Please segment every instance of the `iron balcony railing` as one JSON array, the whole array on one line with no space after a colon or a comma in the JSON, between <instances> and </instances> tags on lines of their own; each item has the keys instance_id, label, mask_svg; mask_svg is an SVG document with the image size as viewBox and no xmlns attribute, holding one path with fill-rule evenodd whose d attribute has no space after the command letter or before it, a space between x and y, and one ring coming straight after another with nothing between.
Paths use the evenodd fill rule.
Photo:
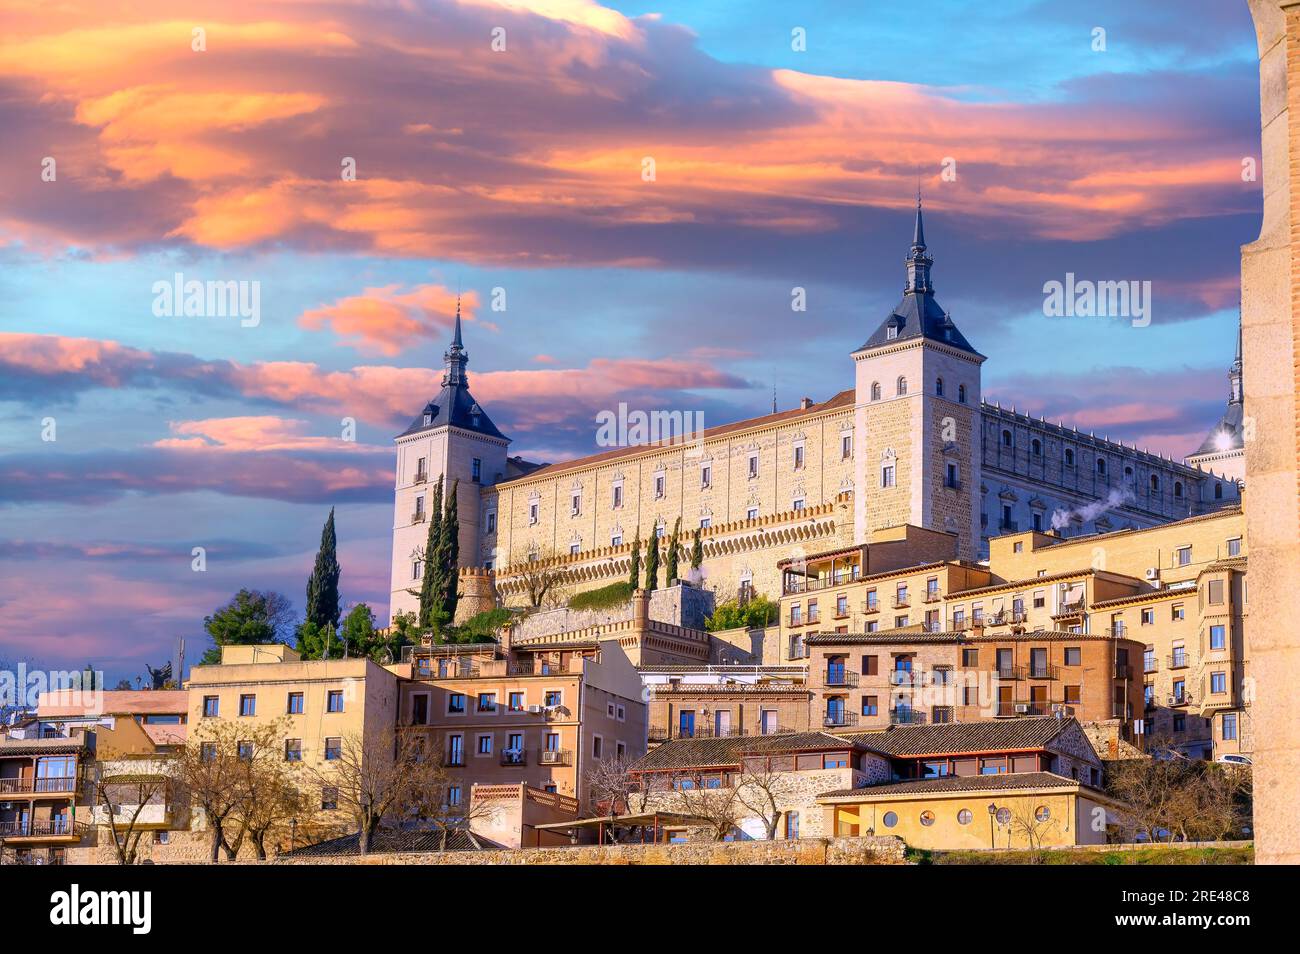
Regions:
<instances>
[{"instance_id":1,"label":"iron balcony railing","mask_svg":"<svg viewBox=\"0 0 1300 954\"><path fill-rule=\"evenodd\" d=\"M513 750L502 750L500 761L501 765L506 766L521 766L526 764L526 756L527 750L522 748Z\"/></svg>"},{"instance_id":2,"label":"iron balcony railing","mask_svg":"<svg viewBox=\"0 0 1300 954\"><path fill-rule=\"evenodd\" d=\"M872 614L880 612L880 605L878 600L873 601L867 600L862 603L862 612L865 614Z\"/></svg>"},{"instance_id":3,"label":"iron balcony railing","mask_svg":"<svg viewBox=\"0 0 1300 954\"><path fill-rule=\"evenodd\" d=\"M856 726L858 723L858 713L846 709L840 711L828 710L824 713L823 722L824 727L833 727Z\"/></svg>"},{"instance_id":4,"label":"iron balcony railing","mask_svg":"<svg viewBox=\"0 0 1300 954\"><path fill-rule=\"evenodd\" d=\"M926 714L922 711L911 709L896 709L890 709L890 722L894 725L917 725L926 723Z\"/></svg>"},{"instance_id":5,"label":"iron balcony railing","mask_svg":"<svg viewBox=\"0 0 1300 954\"><path fill-rule=\"evenodd\" d=\"M1184 652L1177 652L1167 657L1167 664L1169 668L1174 669L1187 668L1189 665L1188 654Z\"/></svg>"},{"instance_id":6,"label":"iron balcony railing","mask_svg":"<svg viewBox=\"0 0 1300 954\"><path fill-rule=\"evenodd\" d=\"M857 687L859 680L858 673L847 670L842 667L831 667L826 670L825 677L825 685L829 687Z\"/></svg>"},{"instance_id":7,"label":"iron balcony railing","mask_svg":"<svg viewBox=\"0 0 1300 954\"><path fill-rule=\"evenodd\" d=\"M943 597L939 591L935 590L936 591L926 591L923 598L923 602L928 603L933 603L941 601Z\"/></svg>"},{"instance_id":8,"label":"iron balcony railing","mask_svg":"<svg viewBox=\"0 0 1300 954\"><path fill-rule=\"evenodd\" d=\"M892 604L893 608L897 609L902 608L909 608L911 604L910 602L910 598L906 596L900 596L893 599Z\"/></svg>"},{"instance_id":9,"label":"iron balcony railing","mask_svg":"<svg viewBox=\"0 0 1300 954\"><path fill-rule=\"evenodd\" d=\"M20 819L0 822L0 836L15 837L49 837L71 835L85 829L83 825L75 825L71 819L65 818L56 818L48 821L38 822L30 819L24 820Z\"/></svg>"},{"instance_id":10,"label":"iron balcony railing","mask_svg":"<svg viewBox=\"0 0 1300 954\"><path fill-rule=\"evenodd\" d=\"M1057 611L1053 616L1059 617L1080 615L1083 611L1085 606L1085 602L1082 598L1072 602L1063 602Z\"/></svg>"},{"instance_id":11,"label":"iron balcony railing","mask_svg":"<svg viewBox=\"0 0 1300 954\"><path fill-rule=\"evenodd\" d=\"M1014 625L1026 622L1026 614L1022 611L1011 611L1003 610L992 614L986 617L984 621L987 626Z\"/></svg>"},{"instance_id":12,"label":"iron balcony railing","mask_svg":"<svg viewBox=\"0 0 1300 954\"><path fill-rule=\"evenodd\" d=\"M565 749L547 749L539 752L539 764L546 765L567 765L571 764L572 758L572 754L571 750Z\"/></svg>"},{"instance_id":13,"label":"iron balcony railing","mask_svg":"<svg viewBox=\"0 0 1300 954\"><path fill-rule=\"evenodd\" d=\"M667 727L663 725L653 725L649 727L649 738L659 742L674 738L718 738L744 736L751 734L749 730L732 726L718 726L714 724L702 722L690 727L684 726L677 726Z\"/></svg>"},{"instance_id":14,"label":"iron balcony railing","mask_svg":"<svg viewBox=\"0 0 1300 954\"><path fill-rule=\"evenodd\" d=\"M8 778L0 779L0 795L70 793L76 790L77 782L75 777L40 777L36 778Z\"/></svg>"},{"instance_id":15,"label":"iron balcony railing","mask_svg":"<svg viewBox=\"0 0 1300 954\"><path fill-rule=\"evenodd\" d=\"M1056 680L1060 678L1060 666L1049 664L1037 664L1031 663L1029 667L1029 678L1034 679L1041 679Z\"/></svg>"},{"instance_id":16,"label":"iron balcony railing","mask_svg":"<svg viewBox=\"0 0 1300 954\"><path fill-rule=\"evenodd\" d=\"M1025 678L1025 668L1022 666L997 666L995 670L997 677L1002 680L1021 680Z\"/></svg>"},{"instance_id":17,"label":"iron balcony railing","mask_svg":"<svg viewBox=\"0 0 1300 954\"><path fill-rule=\"evenodd\" d=\"M1021 716L1044 716L1050 713L1050 703L1039 701L1023 701L999 702L997 709L997 717L1002 718Z\"/></svg>"}]
</instances>

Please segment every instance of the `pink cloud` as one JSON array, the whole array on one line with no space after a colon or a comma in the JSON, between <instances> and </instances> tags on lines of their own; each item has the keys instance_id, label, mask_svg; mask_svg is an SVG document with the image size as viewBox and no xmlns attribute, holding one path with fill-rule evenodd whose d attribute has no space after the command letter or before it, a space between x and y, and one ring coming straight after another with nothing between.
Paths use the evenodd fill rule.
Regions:
<instances>
[{"instance_id":1,"label":"pink cloud","mask_svg":"<svg viewBox=\"0 0 1300 954\"><path fill-rule=\"evenodd\" d=\"M306 451L337 451L357 453L388 453L387 449L364 445L338 437L313 436L306 433L308 422L271 416L240 416L175 422L168 424L174 437L154 441L153 447L180 450L215 450L229 452Z\"/></svg>"},{"instance_id":2,"label":"pink cloud","mask_svg":"<svg viewBox=\"0 0 1300 954\"><path fill-rule=\"evenodd\" d=\"M478 304L477 292L467 291L462 296L440 284L419 285L404 291L395 285L364 289L362 294L337 300L331 304L307 311L298 320L301 327L316 330L327 326L337 335L364 353L393 356L423 340L445 337L452 325L458 304L465 320L472 321Z\"/></svg>"}]
</instances>

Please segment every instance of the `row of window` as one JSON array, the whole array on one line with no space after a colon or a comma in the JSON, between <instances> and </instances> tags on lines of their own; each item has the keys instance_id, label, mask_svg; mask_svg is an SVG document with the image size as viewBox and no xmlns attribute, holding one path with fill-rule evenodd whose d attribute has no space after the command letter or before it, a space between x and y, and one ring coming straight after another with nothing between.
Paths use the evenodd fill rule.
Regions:
<instances>
[{"instance_id":1,"label":"row of window","mask_svg":"<svg viewBox=\"0 0 1300 954\"><path fill-rule=\"evenodd\" d=\"M908 392L908 382L906 376L899 376L895 382L895 396L906 396ZM870 386L870 401L879 401L882 397L882 387L880 382L874 381ZM941 397L945 397L945 383L943 377L937 377L935 383L935 395ZM959 384L957 391L957 401L963 404L967 403L967 389L965 384Z\"/></svg>"},{"instance_id":2,"label":"row of window","mask_svg":"<svg viewBox=\"0 0 1300 954\"><path fill-rule=\"evenodd\" d=\"M242 717L254 717L257 713L257 695L253 693L239 695L238 715ZM341 713L345 711L344 690L328 690L326 701L326 711L330 713ZM304 710L304 692L288 692L286 701L285 714L302 714ZM207 695L203 697L202 714L205 718L220 718L220 697L215 695Z\"/></svg>"},{"instance_id":3,"label":"row of window","mask_svg":"<svg viewBox=\"0 0 1300 954\"><path fill-rule=\"evenodd\" d=\"M493 714L503 710L498 702L498 692L479 692L475 699L474 711L478 713ZM451 715L463 715L467 712L468 698L467 693L448 693L446 714ZM506 705L503 711L519 713L527 711L528 707L526 691L508 691ZM542 693L542 707L548 709L563 707L563 691L551 689ZM421 711L427 711L427 693L413 696L413 713L418 716ZM417 723L422 723L427 720L416 719Z\"/></svg>"}]
</instances>

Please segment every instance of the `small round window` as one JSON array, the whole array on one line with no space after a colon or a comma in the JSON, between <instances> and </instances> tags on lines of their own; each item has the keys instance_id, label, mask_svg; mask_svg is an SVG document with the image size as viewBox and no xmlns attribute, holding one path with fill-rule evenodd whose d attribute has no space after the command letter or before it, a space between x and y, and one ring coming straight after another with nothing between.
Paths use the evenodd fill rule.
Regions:
<instances>
[{"instance_id":1,"label":"small round window","mask_svg":"<svg viewBox=\"0 0 1300 954\"><path fill-rule=\"evenodd\" d=\"M1009 823L1011 819L1011 811L1007 808L999 808L996 813L996 819L999 824L1005 825Z\"/></svg>"},{"instance_id":2,"label":"small round window","mask_svg":"<svg viewBox=\"0 0 1300 954\"><path fill-rule=\"evenodd\" d=\"M1050 809L1046 806L1038 806L1035 811L1035 819L1039 822L1047 822L1050 818Z\"/></svg>"},{"instance_id":3,"label":"small round window","mask_svg":"<svg viewBox=\"0 0 1300 954\"><path fill-rule=\"evenodd\" d=\"M891 828L896 826L898 819L897 814L891 811L885 813L882 820L885 827Z\"/></svg>"},{"instance_id":4,"label":"small round window","mask_svg":"<svg viewBox=\"0 0 1300 954\"><path fill-rule=\"evenodd\" d=\"M959 812L957 818L959 824L965 825L970 824L973 819L972 811L964 809Z\"/></svg>"},{"instance_id":5,"label":"small round window","mask_svg":"<svg viewBox=\"0 0 1300 954\"><path fill-rule=\"evenodd\" d=\"M920 813L920 821L923 826L932 826L935 820L935 814L931 811L927 810Z\"/></svg>"}]
</instances>

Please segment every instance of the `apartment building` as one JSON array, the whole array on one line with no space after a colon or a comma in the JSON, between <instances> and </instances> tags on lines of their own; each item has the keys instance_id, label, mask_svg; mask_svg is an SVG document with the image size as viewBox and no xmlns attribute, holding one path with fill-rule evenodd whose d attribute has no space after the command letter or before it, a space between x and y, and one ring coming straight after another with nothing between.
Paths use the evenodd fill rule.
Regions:
<instances>
[{"instance_id":1,"label":"apartment building","mask_svg":"<svg viewBox=\"0 0 1300 954\"><path fill-rule=\"evenodd\" d=\"M400 676L366 658L304 660L291 648L281 644L222 647L221 664L194 667L187 682L189 735L201 737L205 726L222 721L259 728L275 723L282 726L278 743L286 761L314 767L325 767L341 754L345 740L375 738L397 726ZM322 789L316 825L321 831L350 829L353 823L338 807L336 793Z\"/></svg>"},{"instance_id":2,"label":"apartment building","mask_svg":"<svg viewBox=\"0 0 1300 954\"><path fill-rule=\"evenodd\" d=\"M1249 672L1249 630L1248 545L1242 508L1230 508L1144 530L1126 530L1064 540L1049 534L1021 533L991 540L990 566L1001 575L1019 578L1049 576L1068 566L1093 565L1128 581L1129 593L1087 592L1079 615L1070 621L1083 631L1123 636L1141 643L1144 687L1143 718L1147 739L1168 740L1189 755L1208 758L1226 754L1249 754L1253 748L1251 709L1254 685Z\"/></svg>"},{"instance_id":3,"label":"apartment building","mask_svg":"<svg viewBox=\"0 0 1300 954\"><path fill-rule=\"evenodd\" d=\"M769 735L785 732L805 732L811 727L812 693L808 686L806 665L732 665L710 666L639 666L640 676L646 692L649 715L648 743L652 746L674 738L726 737L737 735Z\"/></svg>"},{"instance_id":4,"label":"apartment building","mask_svg":"<svg viewBox=\"0 0 1300 954\"><path fill-rule=\"evenodd\" d=\"M914 628L883 633L829 633L807 636L805 642L817 723L828 730L968 722L986 719L1016 719L1058 714L1090 722L1133 719L1142 710L1142 678L1135 668L1142 654L1141 644L1108 636L1043 630L1029 632L1018 629L926 633Z\"/></svg>"},{"instance_id":5,"label":"apartment building","mask_svg":"<svg viewBox=\"0 0 1300 954\"><path fill-rule=\"evenodd\" d=\"M587 774L592 764L615 757L633 761L645 752L647 708L642 698L640 677L617 639L511 641L507 633L501 643L414 646L405 658L411 677L401 684L401 724L427 729L431 750L442 752L446 764L464 783L451 789L452 800L469 798L471 786L526 786L588 804Z\"/></svg>"},{"instance_id":6,"label":"apartment building","mask_svg":"<svg viewBox=\"0 0 1300 954\"><path fill-rule=\"evenodd\" d=\"M0 737L0 861L27 864L64 864L69 848L76 846L86 834L84 798L87 767L95 753L95 735L78 726L60 730L33 720L11 726Z\"/></svg>"}]
</instances>

